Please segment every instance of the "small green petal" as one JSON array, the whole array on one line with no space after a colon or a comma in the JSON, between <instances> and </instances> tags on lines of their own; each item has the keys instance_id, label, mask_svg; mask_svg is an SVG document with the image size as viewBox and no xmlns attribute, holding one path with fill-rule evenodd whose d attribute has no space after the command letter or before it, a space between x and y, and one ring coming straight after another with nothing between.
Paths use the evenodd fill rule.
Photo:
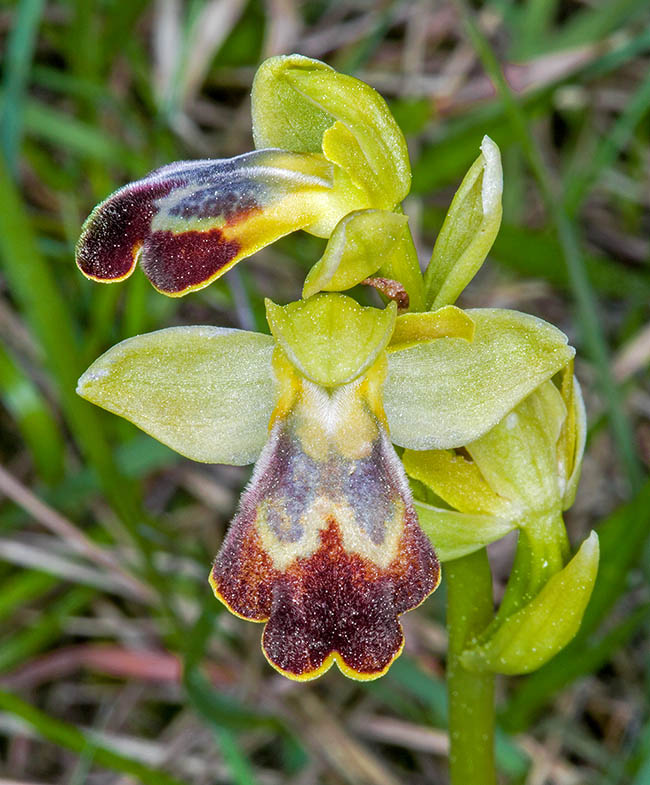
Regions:
<instances>
[{"instance_id":1,"label":"small green petal","mask_svg":"<svg viewBox=\"0 0 650 785\"><path fill-rule=\"evenodd\" d=\"M383 310L358 305L353 299L341 294L328 293L316 295L308 299L279 306L266 299L267 319L272 333L287 355L292 364L306 377L319 385L331 387L351 382L369 368L388 344L394 328L397 308L393 301Z\"/></svg>"},{"instance_id":2,"label":"small green petal","mask_svg":"<svg viewBox=\"0 0 650 785\"><path fill-rule=\"evenodd\" d=\"M302 297L307 298L321 291L340 291L351 288L376 272L390 255L400 251L396 236L400 236L408 221L407 216L380 210L371 209L349 213L337 225L320 260L312 267L305 281Z\"/></svg>"},{"instance_id":3,"label":"small green petal","mask_svg":"<svg viewBox=\"0 0 650 785\"><path fill-rule=\"evenodd\" d=\"M503 179L499 149L489 137L484 136L481 146L481 153L468 172L455 195L435 245L432 258L425 275L428 302L434 308L453 303L481 267L492 245L500 227L502 211L501 202Z\"/></svg>"},{"instance_id":4,"label":"small green petal","mask_svg":"<svg viewBox=\"0 0 650 785\"><path fill-rule=\"evenodd\" d=\"M510 506L507 500L497 494L488 484L476 465L462 456L446 450L419 451L413 450L405 450L402 457L403 464L407 474L425 485L452 507L464 513L508 516Z\"/></svg>"},{"instance_id":5,"label":"small green petal","mask_svg":"<svg viewBox=\"0 0 650 785\"><path fill-rule=\"evenodd\" d=\"M384 389L384 402L392 439L398 445L416 450L443 449L462 446L477 439L495 425L515 406L543 382L553 376L573 358L574 351L561 331L541 319L518 312L499 309L474 309L466 312L476 324L473 343L459 338L432 341L388 354L389 370Z\"/></svg>"},{"instance_id":6,"label":"small green petal","mask_svg":"<svg viewBox=\"0 0 650 785\"><path fill-rule=\"evenodd\" d=\"M420 343L442 338L461 338L469 342L473 341L475 329L474 322L466 312L454 306L445 306L436 311L430 312L409 313L398 316L394 332L389 347L389 351L395 351L402 350Z\"/></svg>"},{"instance_id":7,"label":"small green petal","mask_svg":"<svg viewBox=\"0 0 650 785\"><path fill-rule=\"evenodd\" d=\"M368 194L370 201L374 207L391 210L395 205L391 190L385 188L385 183L373 169L366 157L364 152L356 138L346 125L337 120L323 135L322 146L323 153L328 160L346 172L354 184Z\"/></svg>"},{"instance_id":8,"label":"small green petal","mask_svg":"<svg viewBox=\"0 0 650 785\"><path fill-rule=\"evenodd\" d=\"M271 359L275 342L270 336L245 331L206 326L169 328L128 339L114 346L94 362L79 380L77 391L83 398L127 419L152 436L181 454L195 461L244 465L256 460L267 438L269 420L277 398L276 387L271 367Z\"/></svg>"},{"instance_id":9,"label":"small green petal","mask_svg":"<svg viewBox=\"0 0 650 785\"><path fill-rule=\"evenodd\" d=\"M440 561L443 562L462 557L502 538L516 527L515 523L506 519L488 515L464 513L436 508L423 502L415 501L414 503L421 527L430 540Z\"/></svg>"},{"instance_id":10,"label":"small green petal","mask_svg":"<svg viewBox=\"0 0 650 785\"><path fill-rule=\"evenodd\" d=\"M542 666L570 642L579 628L596 579L599 557L599 545L596 533L592 532L566 567L551 577L535 598L503 622L487 643L467 650L462 654L462 665L470 670L515 674L528 673Z\"/></svg>"}]
</instances>

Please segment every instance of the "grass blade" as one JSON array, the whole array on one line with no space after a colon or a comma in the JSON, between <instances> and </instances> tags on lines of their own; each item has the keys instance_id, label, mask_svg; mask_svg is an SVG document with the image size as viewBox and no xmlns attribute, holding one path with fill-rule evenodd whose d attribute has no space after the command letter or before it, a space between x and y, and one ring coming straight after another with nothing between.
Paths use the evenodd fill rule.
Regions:
<instances>
[{"instance_id":1,"label":"grass blade","mask_svg":"<svg viewBox=\"0 0 650 785\"><path fill-rule=\"evenodd\" d=\"M58 600L52 604L48 611L40 614L31 625L11 636L3 639L0 648L0 672L6 671L24 662L33 655L61 637L61 626L66 619L86 606L95 594L93 590L83 587L78 587L70 590Z\"/></svg>"},{"instance_id":2,"label":"grass blade","mask_svg":"<svg viewBox=\"0 0 650 785\"><path fill-rule=\"evenodd\" d=\"M14 360L11 354L0 343L0 399L14 418L31 453L38 475L50 485L63 477L64 442L57 425L46 402L37 387Z\"/></svg>"},{"instance_id":3,"label":"grass blade","mask_svg":"<svg viewBox=\"0 0 650 785\"><path fill-rule=\"evenodd\" d=\"M602 171L613 163L617 156L627 143L632 135L635 129L650 107L650 71L648 71L636 91L631 98L609 132L601 138L598 148L567 187L565 202L566 208L570 215L575 214L588 190Z\"/></svg>"},{"instance_id":4,"label":"grass blade","mask_svg":"<svg viewBox=\"0 0 650 785\"><path fill-rule=\"evenodd\" d=\"M4 78L4 100L0 122L0 142L11 171L15 173L17 169L17 160L22 134L24 96L39 24L44 5L44 0L21 0L14 13L16 18L7 43Z\"/></svg>"}]
</instances>

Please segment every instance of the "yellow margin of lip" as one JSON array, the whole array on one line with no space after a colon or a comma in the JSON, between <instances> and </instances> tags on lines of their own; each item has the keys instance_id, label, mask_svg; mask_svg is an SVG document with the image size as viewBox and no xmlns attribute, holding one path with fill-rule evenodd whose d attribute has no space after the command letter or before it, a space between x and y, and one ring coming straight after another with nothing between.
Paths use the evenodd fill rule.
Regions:
<instances>
[{"instance_id":1,"label":"yellow margin of lip","mask_svg":"<svg viewBox=\"0 0 650 785\"><path fill-rule=\"evenodd\" d=\"M345 676L351 679L359 681L369 681L377 679L386 674L393 663L402 653L404 646L404 637L402 634L402 640L399 648L384 668L380 671L369 673L357 671L348 665L342 658L338 651L331 652L320 666L312 671L298 674L291 671L284 670L271 660L262 643L262 648L264 656L272 667L284 676L294 681L304 682L313 680L319 677L328 671L334 663Z\"/></svg>"},{"instance_id":2,"label":"yellow margin of lip","mask_svg":"<svg viewBox=\"0 0 650 785\"><path fill-rule=\"evenodd\" d=\"M380 672L366 673L355 670L344 661L338 651L331 652L321 665L312 671L300 674L285 670L271 660L262 642L261 646L262 652L270 665L284 676L294 681L304 682L314 680L328 671L334 663L345 676L353 680L362 681L372 681L386 674L396 659L402 654L405 642L402 632L402 640L399 648L388 663ZM223 603L228 610L235 616L241 619L258 623L268 623L268 617L260 619L252 618L243 615L234 610L219 591L211 570L208 580L216 598ZM441 568L439 563L436 584L428 594L416 605L404 612L409 612L420 606L439 586L441 579Z\"/></svg>"},{"instance_id":3,"label":"yellow margin of lip","mask_svg":"<svg viewBox=\"0 0 650 785\"><path fill-rule=\"evenodd\" d=\"M213 576L212 570L211 569L208 580L216 598L225 605L226 608L235 616L241 619L258 623L265 623L270 619L266 618L261 619L248 617L234 610L218 589L216 581Z\"/></svg>"},{"instance_id":4,"label":"yellow margin of lip","mask_svg":"<svg viewBox=\"0 0 650 785\"><path fill-rule=\"evenodd\" d=\"M335 662L343 674L352 679L363 681L372 680L383 676L388 670L394 661L402 652L404 645L404 636L398 650L387 665L381 671L370 673L364 673L355 670L345 663L338 651L331 652L321 665L312 671L299 674L282 669L272 661L262 643L261 648L264 655L270 665L281 674L294 681L307 681L314 680L328 671ZM209 582L217 599L221 601L232 614L241 619L258 623L267 623L269 618L257 619L252 619L241 614L234 610L218 589L211 570L209 577Z\"/></svg>"},{"instance_id":5,"label":"yellow margin of lip","mask_svg":"<svg viewBox=\"0 0 650 785\"><path fill-rule=\"evenodd\" d=\"M155 290L164 295L169 297L176 298L184 296L189 293L203 289L229 271L233 266L246 257L238 256L229 262L208 278L196 284L191 285L181 290L171 292L157 287L153 282L149 281ZM79 269L87 279L100 283L118 283L123 281L132 275L137 265L142 249L142 243L132 253L132 264L126 273L119 277L107 278L95 276L87 273L78 265Z\"/></svg>"},{"instance_id":6,"label":"yellow margin of lip","mask_svg":"<svg viewBox=\"0 0 650 785\"><path fill-rule=\"evenodd\" d=\"M142 249L143 243L136 243L133 247L131 254L132 260L130 268L122 276L111 278L105 278L92 275L86 272L77 261L77 265L82 274L88 279L100 283L118 283L123 281L132 275L137 265Z\"/></svg>"}]
</instances>

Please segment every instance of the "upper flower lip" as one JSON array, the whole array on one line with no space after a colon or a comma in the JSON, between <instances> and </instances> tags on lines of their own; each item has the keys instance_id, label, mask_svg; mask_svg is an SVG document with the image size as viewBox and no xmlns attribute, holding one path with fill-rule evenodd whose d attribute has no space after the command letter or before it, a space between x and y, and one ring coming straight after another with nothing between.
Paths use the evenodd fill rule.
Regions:
<instances>
[{"instance_id":1,"label":"upper flower lip","mask_svg":"<svg viewBox=\"0 0 650 785\"><path fill-rule=\"evenodd\" d=\"M332 201L333 188L332 165L321 155L272 149L252 152L230 159L179 162L157 169L142 179L121 188L96 207L85 222L76 250L77 265L87 277L104 282L120 281L129 276L140 257L145 274L159 291L172 296L179 296L207 285L239 261L286 234L322 219L322 213Z\"/></svg>"},{"instance_id":2,"label":"upper flower lip","mask_svg":"<svg viewBox=\"0 0 650 785\"><path fill-rule=\"evenodd\" d=\"M405 139L382 97L362 81L340 74L321 62L296 55L269 59L259 68L253 88L253 120L255 143L263 148L231 159L183 161L163 167L113 193L93 210L83 227L76 251L77 264L84 274L95 281L118 282L131 275L139 258L144 272L158 291L170 296L180 296L208 285L239 261L289 233L301 229L328 238L342 218L352 212L372 208L392 211L409 192L410 167Z\"/></svg>"}]
</instances>

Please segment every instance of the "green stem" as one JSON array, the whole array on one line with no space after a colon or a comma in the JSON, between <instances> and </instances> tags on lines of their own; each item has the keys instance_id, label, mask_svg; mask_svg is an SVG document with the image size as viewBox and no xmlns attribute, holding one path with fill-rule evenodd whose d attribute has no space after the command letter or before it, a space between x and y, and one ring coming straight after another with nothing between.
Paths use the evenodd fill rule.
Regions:
<instances>
[{"instance_id":1,"label":"green stem","mask_svg":"<svg viewBox=\"0 0 650 785\"><path fill-rule=\"evenodd\" d=\"M463 668L459 660L463 650L475 640L490 622L493 616L492 579L486 550L482 549L474 553L451 561L446 565L447 605L447 625L449 636L447 679L449 701L450 769L452 785L496 785L496 776L494 754L494 675L490 673L473 673Z\"/></svg>"},{"instance_id":2,"label":"green stem","mask_svg":"<svg viewBox=\"0 0 650 785\"><path fill-rule=\"evenodd\" d=\"M491 635L506 619L533 599L552 576L564 567L570 557L570 547L562 515L558 509L528 520L525 526L520 530L513 564L505 591L497 613L493 620L482 636L482 640L487 640Z\"/></svg>"}]
</instances>

